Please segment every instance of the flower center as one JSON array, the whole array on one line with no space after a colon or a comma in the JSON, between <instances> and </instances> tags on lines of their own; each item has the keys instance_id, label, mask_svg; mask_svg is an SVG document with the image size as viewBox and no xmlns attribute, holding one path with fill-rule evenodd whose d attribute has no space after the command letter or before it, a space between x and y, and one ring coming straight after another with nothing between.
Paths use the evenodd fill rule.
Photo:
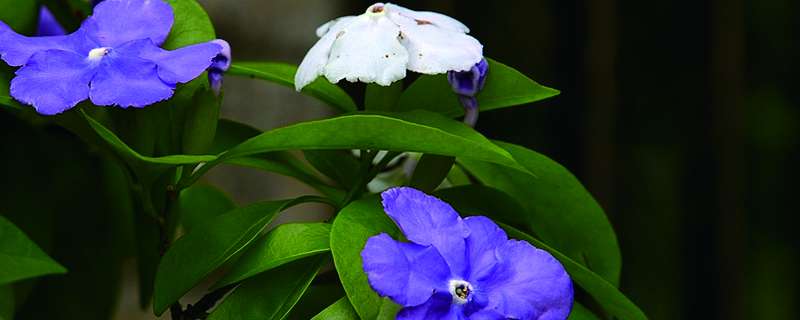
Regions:
<instances>
[{"instance_id":1,"label":"flower center","mask_svg":"<svg viewBox=\"0 0 800 320\"><path fill-rule=\"evenodd\" d=\"M88 59L91 61L98 61L108 54L110 52L111 48L107 47L99 47L101 48L96 48L91 50L88 55Z\"/></svg>"},{"instance_id":2,"label":"flower center","mask_svg":"<svg viewBox=\"0 0 800 320\"><path fill-rule=\"evenodd\" d=\"M385 5L382 3L377 3L367 8L367 13L371 15L384 15L385 13Z\"/></svg>"},{"instance_id":3,"label":"flower center","mask_svg":"<svg viewBox=\"0 0 800 320\"><path fill-rule=\"evenodd\" d=\"M473 291L471 284L465 281L461 280L451 280L449 283L450 292L453 297L453 301L458 304L463 304L467 303L470 295Z\"/></svg>"}]
</instances>

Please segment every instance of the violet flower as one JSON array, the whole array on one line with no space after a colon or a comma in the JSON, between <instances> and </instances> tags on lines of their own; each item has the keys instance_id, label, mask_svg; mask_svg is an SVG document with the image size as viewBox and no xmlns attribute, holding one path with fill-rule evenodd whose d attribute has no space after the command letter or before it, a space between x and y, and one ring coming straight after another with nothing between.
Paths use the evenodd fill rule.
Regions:
<instances>
[{"instance_id":1,"label":"violet flower","mask_svg":"<svg viewBox=\"0 0 800 320\"><path fill-rule=\"evenodd\" d=\"M75 33L63 36L28 37L17 34L6 25L0 22L0 56L10 66L21 66L11 84L10 93L15 99L33 106L40 114L51 115L60 113L87 99L100 106L143 107L170 98L177 84L188 82L202 74L211 64L213 59L223 48L219 45L211 42L194 45L171 51L158 47L166 40L174 20L172 8L162 0L106 0L95 6L94 15L86 19Z\"/></svg>"},{"instance_id":2,"label":"violet flower","mask_svg":"<svg viewBox=\"0 0 800 320\"><path fill-rule=\"evenodd\" d=\"M65 29L60 24L56 19L50 10L45 6L41 6L40 11L36 34L38 36L62 36L67 33Z\"/></svg>"},{"instance_id":3,"label":"violet flower","mask_svg":"<svg viewBox=\"0 0 800 320\"><path fill-rule=\"evenodd\" d=\"M211 41L223 47L218 55L212 59L212 63L208 70L208 77L212 89L217 96L220 94L223 82L224 73L230 68L232 61L231 48L228 42L224 40L219 39Z\"/></svg>"},{"instance_id":4,"label":"violet flower","mask_svg":"<svg viewBox=\"0 0 800 320\"><path fill-rule=\"evenodd\" d=\"M445 319L461 320L512 319L566 320L573 304L573 289L571 280L561 264L547 252L536 248L526 242L508 239L507 234L488 218L479 216L462 219L452 207L438 199L411 188L392 188L382 193L383 205L386 212L398 225L410 242L399 242L382 233L370 238L362 252L363 266L373 290L404 307L396 317L402 320Z\"/></svg>"},{"instance_id":5,"label":"violet flower","mask_svg":"<svg viewBox=\"0 0 800 320\"><path fill-rule=\"evenodd\" d=\"M448 80L454 91L458 96L461 103L465 110L465 115L464 122L473 128L477 122L479 111L479 105L476 97L479 92L484 88L489 69L487 59L483 59L467 71L452 71L448 72Z\"/></svg>"},{"instance_id":6,"label":"violet flower","mask_svg":"<svg viewBox=\"0 0 800 320\"><path fill-rule=\"evenodd\" d=\"M407 70L424 74L441 74L450 71L467 71L483 58L483 46L474 38L468 35L469 29L462 23L448 16L433 12L415 11L389 3L376 3L359 16L348 16L339 18L329 22L317 29L317 35L321 38L309 51L300 65L295 78L295 87L299 91L323 74L333 84L345 79L352 82L359 81L387 86L396 81L405 78Z\"/></svg>"}]
</instances>

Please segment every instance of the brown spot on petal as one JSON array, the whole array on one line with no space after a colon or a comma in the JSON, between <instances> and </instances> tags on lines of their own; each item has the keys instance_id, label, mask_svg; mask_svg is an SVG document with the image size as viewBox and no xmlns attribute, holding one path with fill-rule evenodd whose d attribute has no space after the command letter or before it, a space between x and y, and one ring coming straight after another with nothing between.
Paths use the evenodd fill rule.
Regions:
<instances>
[{"instance_id":1,"label":"brown spot on petal","mask_svg":"<svg viewBox=\"0 0 800 320\"><path fill-rule=\"evenodd\" d=\"M414 19L417 24L420 25L431 25L432 23L432 22L425 20L418 19Z\"/></svg>"},{"instance_id":2,"label":"brown spot on petal","mask_svg":"<svg viewBox=\"0 0 800 320\"><path fill-rule=\"evenodd\" d=\"M384 11L384 6L378 5L374 6L371 11L373 12L371 13L380 13Z\"/></svg>"}]
</instances>

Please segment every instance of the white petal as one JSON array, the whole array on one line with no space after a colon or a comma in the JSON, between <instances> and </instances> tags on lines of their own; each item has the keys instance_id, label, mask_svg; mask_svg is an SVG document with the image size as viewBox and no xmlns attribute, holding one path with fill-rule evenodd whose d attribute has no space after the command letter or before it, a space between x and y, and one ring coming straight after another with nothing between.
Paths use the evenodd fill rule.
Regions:
<instances>
[{"instance_id":1,"label":"white petal","mask_svg":"<svg viewBox=\"0 0 800 320\"><path fill-rule=\"evenodd\" d=\"M320 40L309 50L299 67L295 76L295 89L299 92L304 87L312 82L322 74L330 56L331 48L339 33L353 21L354 17L344 17L327 23L317 30L318 36L324 27Z\"/></svg>"},{"instance_id":2,"label":"white petal","mask_svg":"<svg viewBox=\"0 0 800 320\"><path fill-rule=\"evenodd\" d=\"M325 68L324 73L328 80L335 83L343 79L353 82L377 83L386 86L405 77L408 60L408 53L398 39L401 30L384 15L373 15L365 14L357 18L338 34L342 35L335 41L331 50L328 64Z\"/></svg>"},{"instance_id":3,"label":"white petal","mask_svg":"<svg viewBox=\"0 0 800 320\"><path fill-rule=\"evenodd\" d=\"M459 21L446 15L433 12L423 11L414 11L398 5L387 3L385 6L392 20L398 16L402 16L406 18L419 21L423 23L428 22L441 28L464 33L469 33L469 28Z\"/></svg>"},{"instance_id":4,"label":"white petal","mask_svg":"<svg viewBox=\"0 0 800 320\"><path fill-rule=\"evenodd\" d=\"M415 20L404 17L395 17L394 22L399 24L402 34L401 43L407 48L409 56L408 69L415 72L426 74L438 74L450 71L463 71L468 70L483 58L483 46L474 38L462 32L441 28L434 24L420 24Z\"/></svg>"},{"instance_id":5,"label":"white petal","mask_svg":"<svg viewBox=\"0 0 800 320\"><path fill-rule=\"evenodd\" d=\"M329 32L330 29L340 23L343 25L354 18L356 17L354 16L344 16L346 17L341 17L330 21L319 27L316 31L316 35L321 38L322 37Z\"/></svg>"}]
</instances>

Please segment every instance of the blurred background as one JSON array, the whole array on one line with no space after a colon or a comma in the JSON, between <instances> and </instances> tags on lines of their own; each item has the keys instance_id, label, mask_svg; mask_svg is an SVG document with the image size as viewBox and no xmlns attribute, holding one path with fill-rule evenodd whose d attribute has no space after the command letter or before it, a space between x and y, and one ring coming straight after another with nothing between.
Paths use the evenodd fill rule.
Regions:
<instances>
[{"instance_id":1,"label":"blurred background","mask_svg":"<svg viewBox=\"0 0 800 320\"><path fill-rule=\"evenodd\" d=\"M438 11L460 19L485 46L485 54L516 68L540 83L563 91L560 96L540 103L481 114L477 129L489 137L524 145L548 155L570 169L602 204L616 230L624 258L622 290L653 319L798 319L796 304L800 299L800 241L794 232L799 221L794 184L799 179L800 95L795 77L800 75L800 2L792 0L641 1L606 0L567 1L551 0L500 1L417 0L396 2L414 9ZM274 60L298 64L316 40L314 29L332 18L363 12L372 2L349 0L199 0L213 18L219 37L231 42L236 60ZM266 129L328 115L328 109L310 98L296 94L290 89L252 80L227 77L223 116ZM229 168L215 171L207 179L229 191L240 205L264 198L280 198L306 190L287 178ZM116 319L151 319L150 313L138 311L134 279L125 278ZM12 187L39 193L42 184ZM3 152L20 152L7 145ZM46 185L71 182L44 181ZM8 133L8 116L2 121ZM81 230L96 230L84 224ZM43 170L30 163L31 170Z\"/></svg>"}]
</instances>

